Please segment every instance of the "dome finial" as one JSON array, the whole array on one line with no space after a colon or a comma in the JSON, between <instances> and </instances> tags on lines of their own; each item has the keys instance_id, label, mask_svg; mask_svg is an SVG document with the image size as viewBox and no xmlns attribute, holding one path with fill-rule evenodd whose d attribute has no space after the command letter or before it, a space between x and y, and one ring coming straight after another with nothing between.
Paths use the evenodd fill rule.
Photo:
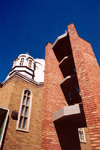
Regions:
<instances>
[{"instance_id":1,"label":"dome finial","mask_svg":"<svg viewBox=\"0 0 100 150\"><path fill-rule=\"evenodd\" d=\"M30 45L27 50L26 54L29 54L29 51Z\"/></svg>"}]
</instances>

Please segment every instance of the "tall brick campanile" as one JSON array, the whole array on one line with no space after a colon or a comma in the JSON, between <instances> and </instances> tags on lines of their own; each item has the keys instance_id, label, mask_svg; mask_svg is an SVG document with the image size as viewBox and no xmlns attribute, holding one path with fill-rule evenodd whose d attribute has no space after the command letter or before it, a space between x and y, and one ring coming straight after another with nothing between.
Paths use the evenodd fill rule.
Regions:
<instances>
[{"instance_id":1,"label":"tall brick campanile","mask_svg":"<svg viewBox=\"0 0 100 150\"><path fill-rule=\"evenodd\" d=\"M46 59L44 89L43 115L42 134L42 145L41 149L48 150L52 149L73 150L91 150L100 149L100 130L99 132L100 126L100 95L99 91L100 87L100 70L94 54L90 44L86 41L79 37L73 23L68 26L68 33L59 36L52 46L49 42L46 46ZM80 144L79 135L79 129L83 128L85 129L86 139L85 143Z\"/></svg>"},{"instance_id":2,"label":"tall brick campanile","mask_svg":"<svg viewBox=\"0 0 100 150\"><path fill-rule=\"evenodd\" d=\"M57 111L58 110L66 105L66 102L62 92L60 88L59 84L63 78L63 77L59 68L58 63L55 56L53 51L52 48L52 44L48 43L46 46L46 50L45 65L45 81L44 90L43 107L43 116L42 133L42 144L41 149L44 150L54 150L52 149L61 150L58 138L56 132L53 122L53 112Z\"/></svg>"},{"instance_id":3,"label":"tall brick campanile","mask_svg":"<svg viewBox=\"0 0 100 150\"><path fill-rule=\"evenodd\" d=\"M90 44L86 41L79 37L74 26L74 24L72 24L68 26L68 30L71 44L74 60L77 74L79 84L81 93L82 101L85 114L86 121L88 129L88 131L91 143L92 149L100 149L100 69Z\"/></svg>"}]
</instances>

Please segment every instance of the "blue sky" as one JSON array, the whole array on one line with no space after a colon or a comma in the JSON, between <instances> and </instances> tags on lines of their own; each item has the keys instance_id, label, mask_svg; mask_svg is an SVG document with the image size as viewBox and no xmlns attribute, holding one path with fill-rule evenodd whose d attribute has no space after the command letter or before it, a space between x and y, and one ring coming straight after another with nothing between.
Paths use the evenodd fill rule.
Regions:
<instances>
[{"instance_id":1,"label":"blue sky","mask_svg":"<svg viewBox=\"0 0 100 150\"><path fill-rule=\"evenodd\" d=\"M0 3L0 82L4 81L12 66L13 61L19 54L28 52L27 51L27 49L30 45L29 54L35 58L39 57L40 58L45 58L45 46L48 42L53 43L59 35L63 34L67 29L67 25L73 22L74 23L80 37L90 42L91 44L99 64L100 66L100 0L48 0L1 0Z\"/></svg>"}]
</instances>

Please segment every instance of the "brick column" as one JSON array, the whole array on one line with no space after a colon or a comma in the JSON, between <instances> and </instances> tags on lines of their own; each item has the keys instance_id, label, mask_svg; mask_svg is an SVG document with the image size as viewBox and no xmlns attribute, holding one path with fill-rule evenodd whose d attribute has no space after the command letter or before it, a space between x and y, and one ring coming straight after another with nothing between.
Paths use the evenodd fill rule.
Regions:
<instances>
[{"instance_id":1,"label":"brick column","mask_svg":"<svg viewBox=\"0 0 100 150\"><path fill-rule=\"evenodd\" d=\"M68 24L68 30L71 44L74 60L77 74L79 85L80 88L83 105L84 110L87 124L88 130L89 135L91 144L93 150L98 149L100 149L100 70L94 54L92 49L90 43L84 40L79 37L76 30L74 26L74 24L70 24L69 26Z\"/></svg>"},{"instance_id":2,"label":"brick column","mask_svg":"<svg viewBox=\"0 0 100 150\"><path fill-rule=\"evenodd\" d=\"M45 67L45 73L44 90L43 108L43 114L42 131L42 140L41 149L44 150L51 150L55 149L57 150L61 150L61 148L59 142L54 125L53 120L53 113L66 105L66 101L59 85L59 84L63 79L63 77L59 68L57 59L56 58L53 52L52 48L52 44L48 43L46 46L46 50Z\"/></svg>"}]
</instances>

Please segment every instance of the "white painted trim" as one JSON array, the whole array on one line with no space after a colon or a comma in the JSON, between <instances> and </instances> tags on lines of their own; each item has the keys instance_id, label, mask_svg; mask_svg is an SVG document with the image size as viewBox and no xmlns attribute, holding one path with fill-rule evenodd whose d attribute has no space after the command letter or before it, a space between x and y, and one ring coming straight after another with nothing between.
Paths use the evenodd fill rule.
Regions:
<instances>
[{"instance_id":1,"label":"white painted trim","mask_svg":"<svg viewBox=\"0 0 100 150\"><path fill-rule=\"evenodd\" d=\"M3 139L6 126L8 118L9 110L10 109L0 106L1 109L4 109L8 111L6 115L6 118L3 130L1 137L0 144L0 149L2 144Z\"/></svg>"},{"instance_id":2,"label":"white painted trim","mask_svg":"<svg viewBox=\"0 0 100 150\"><path fill-rule=\"evenodd\" d=\"M28 82L33 85L37 87L43 87L44 86L44 82L37 82L27 77L26 77L23 75L17 72L16 72L13 74L6 80L2 83L3 85L3 86L9 82L10 82L10 80L16 77L18 77L24 80L24 81Z\"/></svg>"},{"instance_id":3,"label":"white painted trim","mask_svg":"<svg viewBox=\"0 0 100 150\"><path fill-rule=\"evenodd\" d=\"M84 128L78 128L78 135L80 130L81 131L82 129L83 132L84 140L81 140L79 135L79 139L81 143L86 143L86 140Z\"/></svg>"},{"instance_id":4,"label":"white painted trim","mask_svg":"<svg viewBox=\"0 0 100 150\"><path fill-rule=\"evenodd\" d=\"M16 130L20 131L29 132L29 126L31 113L32 101L32 94L31 90L30 90L27 88L25 88L22 93L21 101L20 106L18 117L16 128ZM21 111L23 100L25 90L31 91L29 92L31 93L30 100L29 113L27 127L27 129L22 129L18 127L20 118Z\"/></svg>"},{"instance_id":5,"label":"white painted trim","mask_svg":"<svg viewBox=\"0 0 100 150\"><path fill-rule=\"evenodd\" d=\"M67 36L68 33L65 33L59 36L58 37L55 41L52 46L52 50L53 49L57 42L61 39Z\"/></svg>"}]
</instances>

